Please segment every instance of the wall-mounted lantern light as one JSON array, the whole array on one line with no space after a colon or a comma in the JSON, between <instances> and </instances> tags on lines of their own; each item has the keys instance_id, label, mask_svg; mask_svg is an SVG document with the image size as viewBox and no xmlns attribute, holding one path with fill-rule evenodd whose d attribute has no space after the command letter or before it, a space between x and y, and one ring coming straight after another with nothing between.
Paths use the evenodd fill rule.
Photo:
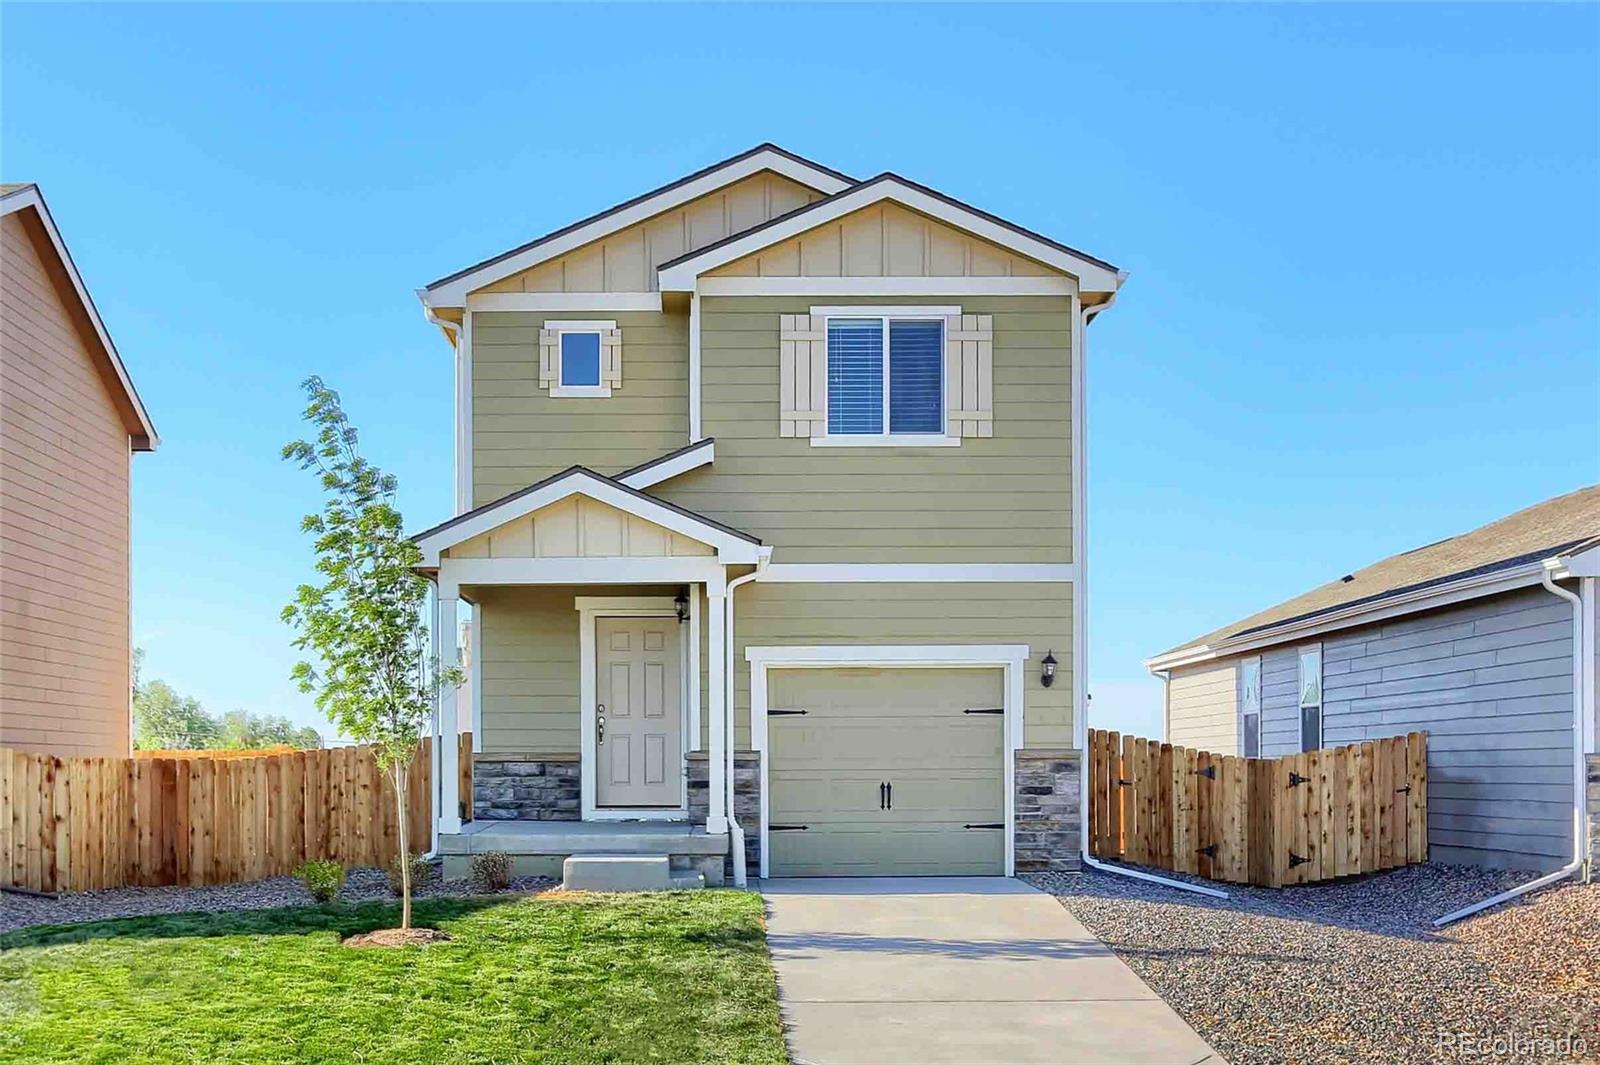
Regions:
<instances>
[{"instance_id":1,"label":"wall-mounted lantern light","mask_svg":"<svg viewBox=\"0 0 1600 1065\"><path fill-rule=\"evenodd\" d=\"M680 591L674 600L674 604L678 621L682 623L688 620L689 616L689 599L686 591Z\"/></svg>"},{"instance_id":2,"label":"wall-mounted lantern light","mask_svg":"<svg viewBox=\"0 0 1600 1065\"><path fill-rule=\"evenodd\" d=\"M1047 688L1052 686L1058 664L1051 649L1042 660L1041 682L1042 686Z\"/></svg>"}]
</instances>

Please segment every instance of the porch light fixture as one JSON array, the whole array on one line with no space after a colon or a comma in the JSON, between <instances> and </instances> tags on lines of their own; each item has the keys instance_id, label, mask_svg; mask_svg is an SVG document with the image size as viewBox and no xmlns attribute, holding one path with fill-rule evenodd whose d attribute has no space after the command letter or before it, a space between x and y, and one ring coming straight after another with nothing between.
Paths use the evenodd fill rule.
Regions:
<instances>
[{"instance_id":1,"label":"porch light fixture","mask_svg":"<svg viewBox=\"0 0 1600 1065\"><path fill-rule=\"evenodd\" d=\"M1046 688L1052 687L1058 663L1051 649L1042 660L1041 685Z\"/></svg>"},{"instance_id":2,"label":"porch light fixture","mask_svg":"<svg viewBox=\"0 0 1600 1065\"><path fill-rule=\"evenodd\" d=\"M686 591L680 590L674 600L677 619L680 623L686 622L689 617L689 599Z\"/></svg>"}]
</instances>

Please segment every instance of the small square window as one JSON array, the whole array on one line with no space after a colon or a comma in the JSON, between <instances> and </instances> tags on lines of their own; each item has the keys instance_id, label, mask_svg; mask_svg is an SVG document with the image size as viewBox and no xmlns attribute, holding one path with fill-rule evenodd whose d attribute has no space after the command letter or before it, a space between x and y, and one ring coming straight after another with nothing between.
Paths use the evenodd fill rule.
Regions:
<instances>
[{"instance_id":1,"label":"small square window","mask_svg":"<svg viewBox=\"0 0 1600 1065\"><path fill-rule=\"evenodd\" d=\"M601 340L599 332L562 332L560 336L560 385L564 387L598 387L600 383L600 362Z\"/></svg>"}]
</instances>

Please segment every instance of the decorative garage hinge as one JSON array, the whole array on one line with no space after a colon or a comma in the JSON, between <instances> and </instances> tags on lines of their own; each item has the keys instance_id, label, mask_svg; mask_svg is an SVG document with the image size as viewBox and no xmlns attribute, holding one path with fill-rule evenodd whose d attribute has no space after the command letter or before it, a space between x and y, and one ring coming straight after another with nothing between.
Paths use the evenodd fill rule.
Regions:
<instances>
[{"instance_id":1,"label":"decorative garage hinge","mask_svg":"<svg viewBox=\"0 0 1600 1065\"><path fill-rule=\"evenodd\" d=\"M808 825L768 824L768 832L793 831L803 831L808 830Z\"/></svg>"},{"instance_id":2,"label":"decorative garage hinge","mask_svg":"<svg viewBox=\"0 0 1600 1065\"><path fill-rule=\"evenodd\" d=\"M768 709L768 716L782 716L805 715L809 712L804 709Z\"/></svg>"},{"instance_id":3,"label":"decorative garage hinge","mask_svg":"<svg viewBox=\"0 0 1600 1065\"><path fill-rule=\"evenodd\" d=\"M1289 868L1293 868L1301 864L1305 864L1311 862L1312 858L1299 855L1290 850L1289 855Z\"/></svg>"},{"instance_id":4,"label":"decorative garage hinge","mask_svg":"<svg viewBox=\"0 0 1600 1065\"><path fill-rule=\"evenodd\" d=\"M969 823L963 825L964 829L1004 829L1004 823Z\"/></svg>"},{"instance_id":5,"label":"decorative garage hinge","mask_svg":"<svg viewBox=\"0 0 1600 1065\"><path fill-rule=\"evenodd\" d=\"M1289 787L1292 788L1302 784L1310 782L1311 778L1302 776L1292 770L1289 775Z\"/></svg>"},{"instance_id":6,"label":"decorative garage hinge","mask_svg":"<svg viewBox=\"0 0 1600 1065\"><path fill-rule=\"evenodd\" d=\"M1000 715L1004 713L1004 708L970 708L963 710L964 714L972 715L976 714L989 715Z\"/></svg>"}]
</instances>

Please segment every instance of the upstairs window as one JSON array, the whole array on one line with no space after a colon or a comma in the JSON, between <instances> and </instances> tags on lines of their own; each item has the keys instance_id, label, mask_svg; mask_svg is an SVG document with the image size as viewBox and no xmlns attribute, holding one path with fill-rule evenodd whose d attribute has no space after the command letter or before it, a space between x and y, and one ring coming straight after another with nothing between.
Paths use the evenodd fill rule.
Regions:
<instances>
[{"instance_id":1,"label":"upstairs window","mask_svg":"<svg viewBox=\"0 0 1600 1065\"><path fill-rule=\"evenodd\" d=\"M829 436L893 437L943 437L945 430L944 389L944 322L942 318L886 317L830 317L827 322L827 432Z\"/></svg>"},{"instance_id":2,"label":"upstairs window","mask_svg":"<svg viewBox=\"0 0 1600 1065\"><path fill-rule=\"evenodd\" d=\"M607 397L622 386L622 334L615 321L567 321L549 320L544 323L539 335L540 369L540 384L553 397Z\"/></svg>"},{"instance_id":3,"label":"upstairs window","mask_svg":"<svg viewBox=\"0 0 1600 1065\"><path fill-rule=\"evenodd\" d=\"M563 388L574 387L596 387L600 386L601 336L598 331L562 332L560 336L560 363L561 375L560 384Z\"/></svg>"}]
</instances>

